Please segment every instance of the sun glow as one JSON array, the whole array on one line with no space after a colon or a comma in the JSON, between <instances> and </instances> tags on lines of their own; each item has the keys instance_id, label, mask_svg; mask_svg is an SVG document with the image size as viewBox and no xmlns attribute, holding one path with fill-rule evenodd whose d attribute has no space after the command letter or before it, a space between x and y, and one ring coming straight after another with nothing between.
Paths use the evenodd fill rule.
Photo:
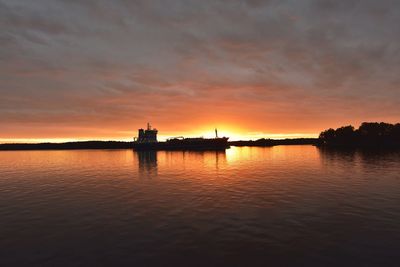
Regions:
<instances>
[{"instance_id":1,"label":"sun glow","mask_svg":"<svg viewBox=\"0 0 400 267\"><path fill-rule=\"evenodd\" d=\"M60 143L78 141L84 141L77 138L0 138L0 144L4 144L21 143Z\"/></svg>"},{"instance_id":2,"label":"sun glow","mask_svg":"<svg viewBox=\"0 0 400 267\"><path fill-rule=\"evenodd\" d=\"M319 135L315 133L280 133L258 132L252 132L246 131L242 128L229 126L221 127L210 126L208 127L202 127L195 131L186 132L182 133L175 133L159 134L159 140L163 141L171 137L179 136L190 137L197 137L212 138L216 137L215 129L217 129L218 137L229 137L229 141L250 140L257 140L263 138L277 139L296 138L315 138Z\"/></svg>"},{"instance_id":3,"label":"sun glow","mask_svg":"<svg viewBox=\"0 0 400 267\"><path fill-rule=\"evenodd\" d=\"M197 137L212 138L216 137L215 129L217 129L218 137L229 137L229 141L248 140L255 140L263 138L279 139L292 138L315 138L319 135L315 133L286 133L266 132L258 131L260 132L251 131L239 126L235 125L221 123L202 125L189 131L183 129L172 131L167 129L155 127L159 129L158 136L158 141L164 141L170 138L181 136L188 138L193 137ZM98 135L95 134L92 136L61 137L43 136L43 138L0 138L0 143L57 143L96 140L97 141L108 141L112 140L117 141L133 141L133 137L137 137L137 129L142 127L139 125L134 129L130 129L122 131L120 130L114 132L111 128L105 136L103 132Z\"/></svg>"}]
</instances>

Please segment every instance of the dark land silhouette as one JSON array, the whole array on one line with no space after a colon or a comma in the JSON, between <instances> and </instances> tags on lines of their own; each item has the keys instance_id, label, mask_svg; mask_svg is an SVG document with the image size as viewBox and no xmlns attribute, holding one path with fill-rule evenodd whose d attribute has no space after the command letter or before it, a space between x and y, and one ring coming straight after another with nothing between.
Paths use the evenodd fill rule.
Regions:
<instances>
[{"instance_id":1,"label":"dark land silhouette","mask_svg":"<svg viewBox=\"0 0 400 267\"><path fill-rule=\"evenodd\" d=\"M366 147L379 148L400 148L400 123L394 124L379 122L365 122L357 129L350 125L341 127L336 129L331 128L320 133L319 138L305 138L283 139L278 140L274 139L243 140L227 142L228 146L253 146L264 147L280 145L317 145L321 147L329 147L362 148ZM34 144L28 143L0 144L0 150L63 150L86 149L135 149L135 142L111 141L80 141L78 142L54 143L38 143ZM159 145L157 149L151 146L149 150L171 150L167 142L158 142ZM189 150L194 149L189 146L176 146L180 149ZM172 142L176 139L173 139L168 142Z\"/></svg>"},{"instance_id":2,"label":"dark land silhouette","mask_svg":"<svg viewBox=\"0 0 400 267\"><path fill-rule=\"evenodd\" d=\"M86 149L134 149L134 142L112 141L80 141L78 142L54 143L20 143L0 144L0 150L63 150ZM263 139L256 140L254 141L250 140L246 141L234 141L228 142L228 146L264 146L287 145L292 145L317 144L318 140L317 138L309 138L287 139L280 140L268 139ZM160 146L160 150L172 150L166 145L164 146ZM194 150L197 148L186 147L178 149ZM152 150L158 150L156 149L149 149Z\"/></svg>"},{"instance_id":3,"label":"dark land silhouette","mask_svg":"<svg viewBox=\"0 0 400 267\"><path fill-rule=\"evenodd\" d=\"M78 142L54 143L40 143L32 144L28 143L12 144L0 144L0 150L63 150L86 149L125 149L132 148L132 142L110 141L82 141Z\"/></svg>"},{"instance_id":4,"label":"dark land silhouette","mask_svg":"<svg viewBox=\"0 0 400 267\"><path fill-rule=\"evenodd\" d=\"M262 138L255 141L251 140L232 141L228 143L233 146L260 146L258 147L266 146L287 145L314 145L318 143L318 139L316 138L305 138L283 139L268 139Z\"/></svg>"},{"instance_id":5,"label":"dark land silhouette","mask_svg":"<svg viewBox=\"0 0 400 267\"><path fill-rule=\"evenodd\" d=\"M337 147L383 147L387 148L396 147L400 147L400 123L394 124L379 122L365 122L357 129L350 125L337 128L336 130L331 128L320 133L318 145L322 146Z\"/></svg>"}]
</instances>

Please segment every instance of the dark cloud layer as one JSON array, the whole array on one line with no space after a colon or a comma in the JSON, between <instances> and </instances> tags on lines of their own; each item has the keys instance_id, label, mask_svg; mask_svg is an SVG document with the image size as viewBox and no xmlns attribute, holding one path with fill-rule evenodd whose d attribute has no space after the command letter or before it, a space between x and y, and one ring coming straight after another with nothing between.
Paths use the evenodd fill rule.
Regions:
<instances>
[{"instance_id":1,"label":"dark cloud layer","mask_svg":"<svg viewBox=\"0 0 400 267\"><path fill-rule=\"evenodd\" d=\"M337 1L330 0L288 1L106 1L42 0L34 1L0 0L0 138L33 137L109 136L129 136L127 132L150 120L168 132L191 130L194 125L227 124L248 130L274 133L312 133L331 126L375 120L400 121L400 77L400 1L389 0Z\"/></svg>"}]
</instances>

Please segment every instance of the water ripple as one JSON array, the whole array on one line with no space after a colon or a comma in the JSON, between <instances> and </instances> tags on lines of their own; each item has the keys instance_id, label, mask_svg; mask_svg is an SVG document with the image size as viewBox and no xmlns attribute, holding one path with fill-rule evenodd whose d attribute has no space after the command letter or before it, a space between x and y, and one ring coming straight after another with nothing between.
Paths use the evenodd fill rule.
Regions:
<instances>
[{"instance_id":1,"label":"water ripple","mask_svg":"<svg viewBox=\"0 0 400 267\"><path fill-rule=\"evenodd\" d=\"M225 152L136 152L128 150L108 151L56 151L0 152L0 258L3 265L44 265L48 266L95 265L133 265L222 266L264 265L336 266L340 265L397 266L398 250L400 246L400 152L365 153L360 151L349 152L320 150L312 146L280 146L271 148L232 148Z\"/></svg>"}]
</instances>

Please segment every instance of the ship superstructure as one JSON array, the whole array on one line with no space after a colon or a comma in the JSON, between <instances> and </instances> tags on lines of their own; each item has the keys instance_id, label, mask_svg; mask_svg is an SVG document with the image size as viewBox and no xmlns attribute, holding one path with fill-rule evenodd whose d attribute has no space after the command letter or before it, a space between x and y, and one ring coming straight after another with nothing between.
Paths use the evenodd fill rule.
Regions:
<instances>
[{"instance_id":1,"label":"ship superstructure","mask_svg":"<svg viewBox=\"0 0 400 267\"><path fill-rule=\"evenodd\" d=\"M138 129L138 136L136 140L134 139L137 143L157 143L157 136L158 130L154 128L153 130L150 124L151 123L147 123L147 129L142 129L144 128Z\"/></svg>"}]
</instances>

